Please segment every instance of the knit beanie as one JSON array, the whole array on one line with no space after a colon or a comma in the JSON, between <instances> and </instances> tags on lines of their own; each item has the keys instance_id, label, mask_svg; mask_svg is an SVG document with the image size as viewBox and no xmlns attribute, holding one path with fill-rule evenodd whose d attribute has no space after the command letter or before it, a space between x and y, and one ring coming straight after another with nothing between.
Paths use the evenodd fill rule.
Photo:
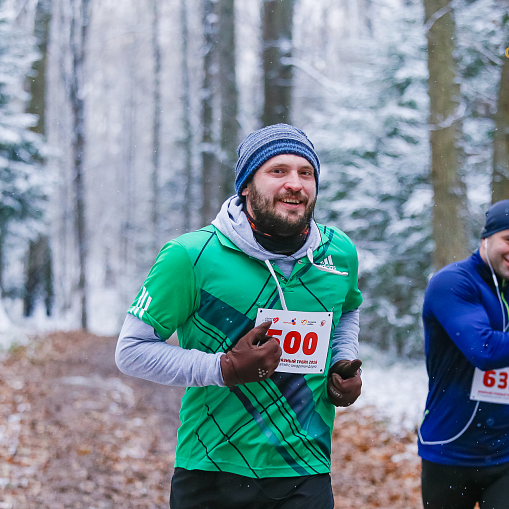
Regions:
<instances>
[{"instance_id":1,"label":"knit beanie","mask_svg":"<svg viewBox=\"0 0 509 509\"><path fill-rule=\"evenodd\" d=\"M302 131L288 124L275 124L255 131L247 136L237 149L238 159L235 170L235 190L240 197L242 191L256 171L266 162L273 157L282 154L291 154L305 158L314 167L317 190L318 186L320 167L319 160L312 143Z\"/></svg>"},{"instance_id":2,"label":"knit beanie","mask_svg":"<svg viewBox=\"0 0 509 509\"><path fill-rule=\"evenodd\" d=\"M482 238L490 237L494 234L504 230L509 230L509 198L495 203L490 207L486 213L486 222L481 237Z\"/></svg>"}]
</instances>

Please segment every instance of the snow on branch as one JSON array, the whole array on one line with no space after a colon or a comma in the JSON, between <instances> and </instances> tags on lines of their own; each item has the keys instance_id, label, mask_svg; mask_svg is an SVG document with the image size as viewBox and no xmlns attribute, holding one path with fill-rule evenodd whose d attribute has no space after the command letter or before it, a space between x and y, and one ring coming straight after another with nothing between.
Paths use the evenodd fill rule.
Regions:
<instances>
[{"instance_id":1,"label":"snow on branch","mask_svg":"<svg viewBox=\"0 0 509 509\"><path fill-rule=\"evenodd\" d=\"M453 10L453 2L451 1L445 6L434 13L424 24L425 33L426 32L428 32L435 23L439 19L449 12Z\"/></svg>"},{"instance_id":2,"label":"snow on branch","mask_svg":"<svg viewBox=\"0 0 509 509\"><path fill-rule=\"evenodd\" d=\"M495 64L499 66L503 66L503 60L484 47L483 45L478 42L474 40L473 40L471 41L470 41L478 51L488 59L492 61Z\"/></svg>"},{"instance_id":3,"label":"snow on branch","mask_svg":"<svg viewBox=\"0 0 509 509\"><path fill-rule=\"evenodd\" d=\"M302 70L303 71L320 84L326 88L332 89L338 91L343 90L340 84L336 82L331 80L322 74L309 64L300 59L293 57L281 57L281 64L287 66L293 66Z\"/></svg>"},{"instance_id":4,"label":"snow on branch","mask_svg":"<svg viewBox=\"0 0 509 509\"><path fill-rule=\"evenodd\" d=\"M443 121L436 124L428 124L428 128L432 131L444 129L449 127L455 122L463 118L466 110L466 104L462 101L454 113L443 120Z\"/></svg>"}]
</instances>

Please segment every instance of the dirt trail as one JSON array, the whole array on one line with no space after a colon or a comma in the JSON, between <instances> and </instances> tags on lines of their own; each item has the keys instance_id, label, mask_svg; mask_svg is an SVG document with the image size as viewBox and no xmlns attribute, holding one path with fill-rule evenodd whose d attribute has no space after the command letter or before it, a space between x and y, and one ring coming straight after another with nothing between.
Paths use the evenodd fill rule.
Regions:
<instances>
[{"instance_id":1,"label":"dirt trail","mask_svg":"<svg viewBox=\"0 0 509 509\"><path fill-rule=\"evenodd\" d=\"M0 362L0 509L145 509L168 508L169 489L173 466L180 401L184 389L167 387L121 375L114 363L115 338L103 338L78 332L56 334L36 340L27 348L21 348ZM388 434L383 424L377 422L366 412L352 408L338 414L333 440L333 486L337 509L362 508L421 509L419 490L419 465L415 453L415 438L413 434L397 437Z\"/></svg>"}]
</instances>

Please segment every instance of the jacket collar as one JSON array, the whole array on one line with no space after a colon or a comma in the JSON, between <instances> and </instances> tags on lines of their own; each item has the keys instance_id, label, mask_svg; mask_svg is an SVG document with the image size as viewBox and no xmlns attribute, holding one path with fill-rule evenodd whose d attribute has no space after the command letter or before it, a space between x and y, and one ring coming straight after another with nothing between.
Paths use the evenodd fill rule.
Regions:
<instances>
[{"instance_id":1,"label":"jacket collar","mask_svg":"<svg viewBox=\"0 0 509 509\"><path fill-rule=\"evenodd\" d=\"M476 252L472 254L471 259L477 272L494 293L496 292L495 285L493 280L491 271L487 263L481 258L479 249ZM497 276L499 287L503 292L505 294L509 292L509 286L504 280Z\"/></svg>"}]
</instances>

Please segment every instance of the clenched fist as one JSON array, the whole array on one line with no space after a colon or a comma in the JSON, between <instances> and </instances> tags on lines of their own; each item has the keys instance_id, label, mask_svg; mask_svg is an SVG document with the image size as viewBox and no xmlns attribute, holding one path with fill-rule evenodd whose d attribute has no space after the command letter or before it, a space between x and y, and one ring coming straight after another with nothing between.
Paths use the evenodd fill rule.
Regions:
<instances>
[{"instance_id":1,"label":"clenched fist","mask_svg":"<svg viewBox=\"0 0 509 509\"><path fill-rule=\"evenodd\" d=\"M266 334L272 322L268 321L254 328L239 340L233 349L221 357L220 362L224 382L227 387L231 387L235 385L241 385L250 382L262 381L270 377L278 366L282 351L277 340Z\"/></svg>"},{"instance_id":2,"label":"clenched fist","mask_svg":"<svg viewBox=\"0 0 509 509\"><path fill-rule=\"evenodd\" d=\"M329 376L327 386L327 392L330 400L336 406L346 407L354 403L361 393L362 382L359 369L363 362L358 359L352 361L342 360L335 363L329 371Z\"/></svg>"}]
</instances>

